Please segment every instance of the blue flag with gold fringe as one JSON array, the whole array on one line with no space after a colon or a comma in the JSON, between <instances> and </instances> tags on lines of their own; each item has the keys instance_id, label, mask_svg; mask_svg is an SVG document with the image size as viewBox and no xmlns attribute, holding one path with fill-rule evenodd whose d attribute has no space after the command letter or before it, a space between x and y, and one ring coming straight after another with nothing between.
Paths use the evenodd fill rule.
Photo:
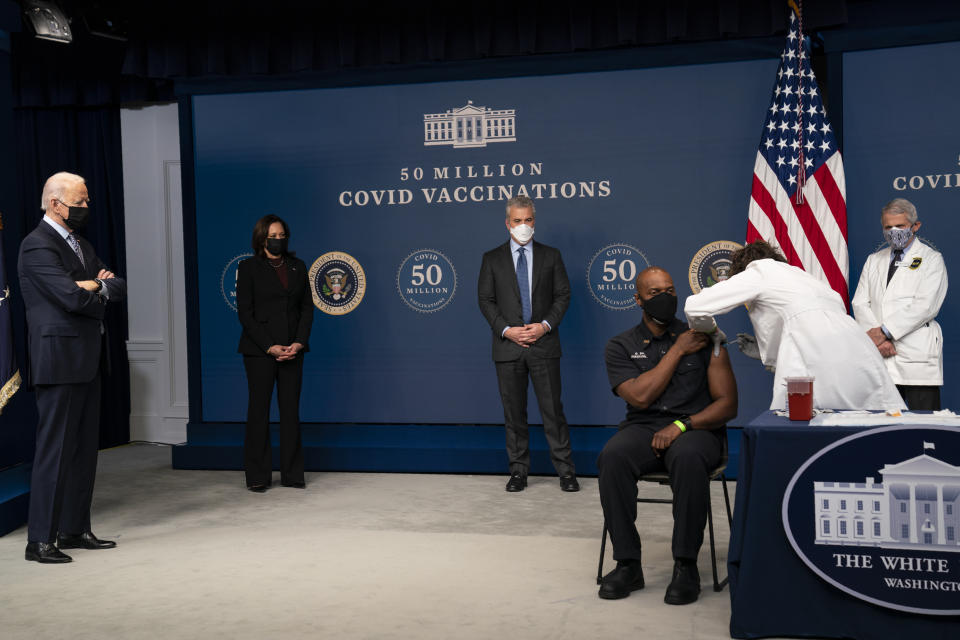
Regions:
<instances>
[{"instance_id":1,"label":"blue flag with gold fringe","mask_svg":"<svg viewBox=\"0 0 960 640\"><path fill-rule=\"evenodd\" d=\"M17 366L12 333L11 292L6 274L2 240L2 215L0 215L0 413L21 385L21 376Z\"/></svg>"}]
</instances>

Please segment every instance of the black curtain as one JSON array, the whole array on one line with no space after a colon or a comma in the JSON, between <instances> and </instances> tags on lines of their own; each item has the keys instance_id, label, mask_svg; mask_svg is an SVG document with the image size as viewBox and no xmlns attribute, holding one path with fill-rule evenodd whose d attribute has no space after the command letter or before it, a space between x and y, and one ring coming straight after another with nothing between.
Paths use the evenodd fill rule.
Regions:
<instances>
[{"instance_id":1,"label":"black curtain","mask_svg":"<svg viewBox=\"0 0 960 640\"><path fill-rule=\"evenodd\" d=\"M342 74L377 69L391 71L436 64L648 47L654 45L761 38L786 33L789 8L786 0L491 0L477 3L452 3L447 0L413 0L393 4L367 0L308 2L301 0L168 0L163 3L139 3L126 0L58 0L73 21L73 43L66 45L36 40L29 32L14 34L16 107L87 106L172 99L176 81L212 78L256 78L305 74ZM808 31L846 25L850 0L804 0L804 22ZM123 42L91 34L85 26L91 16L123 26L128 39ZM872 7L883 0L860 0Z\"/></svg>"},{"instance_id":2,"label":"black curtain","mask_svg":"<svg viewBox=\"0 0 960 640\"><path fill-rule=\"evenodd\" d=\"M452 3L447 0L412 0L394 4L368 0L344 0L311 4L295 0L207 0L203 2L170 1L166 12L152 12L147 19L130 7L130 38L121 72L127 77L178 79L231 76L258 76L351 70L604 50L662 44L763 37L786 32L789 10L787 0L487 0L474 3ZM845 24L847 17L847 0L805 0L805 21L811 29Z\"/></svg>"},{"instance_id":3,"label":"black curtain","mask_svg":"<svg viewBox=\"0 0 960 640\"><path fill-rule=\"evenodd\" d=\"M19 216L16 227L27 233L40 223L43 213L40 208L42 188L47 178L58 171L68 171L85 177L91 199L91 220L85 234L95 248L100 259L122 276L126 275L122 169L119 107L114 106L88 109L15 109L15 136L17 143L18 184L21 212L7 212L7 218ZM130 385L126 351L127 325L126 302L109 304L106 319L110 371L102 382L100 448L129 442ZM16 272L7 275L16 283ZM25 363L21 363L21 371L25 373Z\"/></svg>"},{"instance_id":4,"label":"black curtain","mask_svg":"<svg viewBox=\"0 0 960 640\"><path fill-rule=\"evenodd\" d=\"M0 41L0 210L5 271L11 290L12 295L1 304L10 306L15 355L18 367L24 373L25 353L22 301L20 297L15 268L20 241L24 235L22 211L18 198L16 151L17 147L13 119L10 56ZM22 385L20 390L12 397L0 416L0 470L32 459L33 454L37 416L33 394ZM4 7L0 0L0 29L9 28L9 23L5 22Z\"/></svg>"}]
</instances>

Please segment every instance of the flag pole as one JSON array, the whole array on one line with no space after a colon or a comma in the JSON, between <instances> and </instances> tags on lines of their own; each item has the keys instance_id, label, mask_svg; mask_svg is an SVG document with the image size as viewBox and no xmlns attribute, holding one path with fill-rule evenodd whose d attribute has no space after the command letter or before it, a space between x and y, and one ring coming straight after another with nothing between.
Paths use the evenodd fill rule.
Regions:
<instances>
[{"instance_id":1,"label":"flag pole","mask_svg":"<svg viewBox=\"0 0 960 640\"><path fill-rule=\"evenodd\" d=\"M797 95L798 100L797 107L798 142L799 148L797 178L796 204L804 204L803 190L805 185L805 168L803 115L803 83L804 75L802 71L802 60L805 54L803 26L803 15L802 8L803 0L788 0L788 4L797 15L798 32L797 43L797 55L801 63L799 67Z\"/></svg>"},{"instance_id":2,"label":"flag pole","mask_svg":"<svg viewBox=\"0 0 960 640\"><path fill-rule=\"evenodd\" d=\"M762 239L778 245L791 265L803 268L828 284L848 303L848 251L846 235L846 194L842 161L810 62L809 42L801 31L798 42L798 13L788 6L789 24L755 158L747 216L747 242ZM828 197L806 198L807 180L815 196L825 193Z\"/></svg>"},{"instance_id":3,"label":"flag pole","mask_svg":"<svg viewBox=\"0 0 960 640\"><path fill-rule=\"evenodd\" d=\"M0 413L12 397L20 387L22 382L20 372L16 365L15 352L12 334L11 293L6 277L2 239L3 221L0 213Z\"/></svg>"}]
</instances>

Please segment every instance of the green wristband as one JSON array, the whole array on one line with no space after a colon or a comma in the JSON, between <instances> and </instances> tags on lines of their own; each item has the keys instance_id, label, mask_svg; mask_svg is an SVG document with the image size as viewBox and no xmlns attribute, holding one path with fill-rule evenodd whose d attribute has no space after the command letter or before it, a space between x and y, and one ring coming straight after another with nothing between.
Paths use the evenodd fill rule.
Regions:
<instances>
[{"instance_id":1,"label":"green wristband","mask_svg":"<svg viewBox=\"0 0 960 640\"><path fill-rule=\"evenodd\" d=\"M684 423L680 420L676 420L672 423L675 425L680 429L681 433L685 433L685 432L687 428Z\"/></svg>"}]
</instances>

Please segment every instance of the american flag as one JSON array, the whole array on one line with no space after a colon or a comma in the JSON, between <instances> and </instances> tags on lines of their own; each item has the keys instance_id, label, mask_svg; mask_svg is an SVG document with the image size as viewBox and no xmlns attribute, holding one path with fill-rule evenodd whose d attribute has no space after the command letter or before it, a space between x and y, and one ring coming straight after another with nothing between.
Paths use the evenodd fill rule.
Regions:
<instances>
[{"instance_id":1,"label":"american flag","mask_svg":"<svg viewBox=\"0 0 960 640\"><path fill-rule=\"evenodd\" d=\"M12 332L11 295L10 289L6 279L2 241L0 237L0 412L20 387L21 383L21 377L16 364ZM0 215L0 233L3 229L2 218Z\"/></svg>"},{"instance_id":2,"label":"american flag","mask_svg":"<svg viewBox=\"0 0 960 640\"><path fill-rule=\"evenodd\" d=\"M762 239L780 248L789 262L829 284L848 303L848 262L845 176L841 157L810 62L809 43L802 33L802 23L795 12L791 12L791 21L755 163L748 218L747 243Z\"/></svg>"}]
</instances>

